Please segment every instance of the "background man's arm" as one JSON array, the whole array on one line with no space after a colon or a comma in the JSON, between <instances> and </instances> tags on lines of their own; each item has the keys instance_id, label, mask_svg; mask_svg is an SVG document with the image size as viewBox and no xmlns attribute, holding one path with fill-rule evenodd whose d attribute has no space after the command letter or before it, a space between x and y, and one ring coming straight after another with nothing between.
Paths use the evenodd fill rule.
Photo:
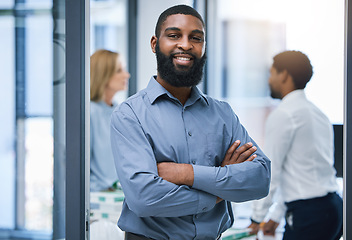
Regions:
<instances>
[{"instance_id":1,"label":"background man's arm","mask_svg":"<svg viewBox=\"0 0 352 240\"><path fill-rule=\"evenodd\" d=\"M281 192L276 190L280 187L282 168L285 163L286 155L289 150L294 134L294 124L290 116L284 111L275 110L269 117L266 123L265 132L265 144L264 148L267 154L270 158L272 162L272 176L270 190L268 196L258 201L254 201L252 205L252 210L253 212L251 217L254 221L249 227L253 229L253 233L257 233L259 229L259 223L263 221L266 216L271 220L264 223L262 228L264 235L273 235L280 221L285 214L286 208ZM276 204L268 216L269 209L273 204L274 194ZM276 127L280 125L280 128Z\"/></svg>"}]
</instances>

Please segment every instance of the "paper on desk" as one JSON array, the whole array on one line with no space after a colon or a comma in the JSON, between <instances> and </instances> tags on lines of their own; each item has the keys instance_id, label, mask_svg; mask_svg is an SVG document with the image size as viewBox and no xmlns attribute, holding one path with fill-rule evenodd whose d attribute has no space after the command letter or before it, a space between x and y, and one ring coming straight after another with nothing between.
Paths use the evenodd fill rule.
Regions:
<instances>
[{"instance_id":1,"label":"paper on desk","mask_svg":"<svg viewBox=\"0 0 352 240\"><path fill-rule=\"evenodd\" d=\"M251 236L249 233L253 230L249 228L242 229L238 229L230 228L222 234L222 240L236 240L245 238Z\"/></svg>"}]
</instances>

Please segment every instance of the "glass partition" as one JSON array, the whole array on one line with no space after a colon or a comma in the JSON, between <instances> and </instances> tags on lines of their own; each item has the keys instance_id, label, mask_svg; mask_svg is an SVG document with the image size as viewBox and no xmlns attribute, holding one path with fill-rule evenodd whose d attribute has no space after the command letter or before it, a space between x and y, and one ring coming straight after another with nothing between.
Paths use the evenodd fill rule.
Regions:
<instances>
[{"instance_id":1,"label":"glass partition","mask_svg":"<svg viewBox=\"0 0 352 240\"><path fill-rule=\"evenodd\" d=\"M90 53L92 54L99 49L106 49L111 51L118 52L121 56L126 68L128 68L127 64L128 60L128 23L128 0L90 0ZM126 99L128 95L128 90L117 92L115 98L116 102L120 102Z\"/></svg>"},{"instance_id":2,"label":"glass partition","mask_svg":"<svg viewBox=\"0 0 352 240\"><path fill-rule=\"evenodd\" d=\"M54 61L56 70L63 67L65 61L55 61L56 55L54 51L54 22L52 12L54 4L52 0L5 0L0 2L0 29L2 37L0 39L0 70L2 74L0 85L0 91L2 98L0 109L3 114L0 130L0 189L1 193L0 204L0 237L13 238L29 238L52 239L53 227L54 164L55 160L54 153L55 126L54 113ZM58 100L64 102L64 95ZM65 152L63 147L60 152Z\"/></svg>"}]
</instances>

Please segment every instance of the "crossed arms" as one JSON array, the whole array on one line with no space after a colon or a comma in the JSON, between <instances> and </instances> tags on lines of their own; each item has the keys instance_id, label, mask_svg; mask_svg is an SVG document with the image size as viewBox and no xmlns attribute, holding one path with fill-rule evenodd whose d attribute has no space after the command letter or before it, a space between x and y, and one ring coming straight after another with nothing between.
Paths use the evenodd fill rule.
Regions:
<instances>
[{"instance_id":1,"label":"crossed arms","mask_svg":"<svg viewBox=\"0 0 352 240\"><path fill-rule=\"evenodd\" d=\"M159 176L168 181L178 185L186 185L192 187L194 179L194 175L193 168L191 164L183 164L171 162L163 162L157 164ZM225 156L222 162L221 167L228 165L236 164L241 163L247 161L252 161L258 155L253 154L257 149L251 142L244 144L240 147L240 140L236 140L230 147L227 151ZM218 196L216 203L223 201Z\"/></svg>"}]
</instances>

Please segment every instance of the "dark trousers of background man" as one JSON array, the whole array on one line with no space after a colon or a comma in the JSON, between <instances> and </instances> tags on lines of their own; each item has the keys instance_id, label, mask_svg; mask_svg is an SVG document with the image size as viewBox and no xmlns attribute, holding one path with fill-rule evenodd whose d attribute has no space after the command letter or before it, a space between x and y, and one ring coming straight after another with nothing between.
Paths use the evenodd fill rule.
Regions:
<instances>
[{"instance_id":1,"label":"dark trousers of background man","mask_svg":"<svg viewBox=\"0 0 352 240\"><path fill-rule=\"evenodd\" d=\"M284 240L339 240L343 233L343 205L341 197L335 193L330 193L326 196L304 200L299 200L288 203L286 203L287 209L285 231L283 239Z\"/></svg>"}]
</instances>

